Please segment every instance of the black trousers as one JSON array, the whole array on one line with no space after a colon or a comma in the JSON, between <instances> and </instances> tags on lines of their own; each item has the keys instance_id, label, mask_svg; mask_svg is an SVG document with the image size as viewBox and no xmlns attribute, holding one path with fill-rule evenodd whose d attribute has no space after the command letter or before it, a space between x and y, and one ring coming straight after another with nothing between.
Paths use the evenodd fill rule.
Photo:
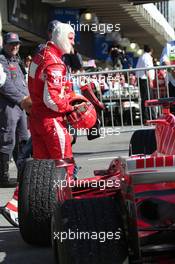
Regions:
<instances>
[{"instance_id":1,"label":"black trousers","mask_svg":"<svg viewBox=\"0 0 175 264\"><path fill-rule=\"evenodd\" d=\"M8 105L7 104L4 108L0 109L0 152L8 154L11 158L16 142L17 138L18 142L27 141L29 137L27 127L27 120L26 113L22 110L16 105L12 107Z\"/></svg>"},{"instance_id":2,"label":"black trousers","mask_svg":"<svg viewBox=\"0 0 175 264\"><path fill-rule=\"evenodd\" d=\"M145 101L151 99L153 99L153 94L152 90L148 87L147 83L147 79L143 79L139 78L140 89L141 101L141 106L143 122L145 122L147 120L154 119L156 118L154 109L152 107L150 111L148 107L145 107ZM149 95L148 93L149 90ZM149 97L150 94L150 99ZM151 116L150 114L151 112Z\"/></svg>"}]
</instances>

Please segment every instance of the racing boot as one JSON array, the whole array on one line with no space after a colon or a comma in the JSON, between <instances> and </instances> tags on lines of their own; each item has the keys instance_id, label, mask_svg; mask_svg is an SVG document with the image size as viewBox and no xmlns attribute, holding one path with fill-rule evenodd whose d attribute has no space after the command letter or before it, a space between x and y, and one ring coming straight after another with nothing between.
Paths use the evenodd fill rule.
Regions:
<instances>
[{"instance_id":1,"label":"racing boot","mask_svg":"<svg viewBox=\"0 0 175 264\"><path fill-rule=\"evenodd\" d=\"M18 185L17 188L16 188L12 198L4 207L0 208L0 211L1 213L8 222L14 226L17 227L19 226L18 219Z\"/></svg>"},{"instance_id":2,"label":"racing boot","mask_svg":"<svg viewBox=\"0 0 175 264\"><path fill-rule=\"evenodd\" d=\"M99 112L105 108L103 103L101 103L95 95L91 87L91 84L86 84L82 86L81 85L81 89L82 95L86 97L94 106L97 112Z\"/></svg>"},{"instance_id":3,"label":"racing boot","mask_svg":"<svg viewBox=\"0 0 175 264\"><path fill-rule=\"evenodd\" d=\"M0 151L0 188L9 188L16 187L17 183L16 181L13 181L9 179L9 155L5 153L1 153Z\"/></svg>"}]
</instances>

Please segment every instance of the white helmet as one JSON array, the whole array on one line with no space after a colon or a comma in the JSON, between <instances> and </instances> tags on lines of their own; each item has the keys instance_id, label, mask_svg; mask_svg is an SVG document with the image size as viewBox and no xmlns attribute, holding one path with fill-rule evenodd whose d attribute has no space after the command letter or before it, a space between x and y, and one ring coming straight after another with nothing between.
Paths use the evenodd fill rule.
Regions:
<instances>
[{"instance_id":1,"label":"white helmet","mask_svg":"<svg viewBox=\"0 0 175 264\"><path fill-rule=\"evenodd\" d=\"M68 54L70 53L72 49L72 45L70 44L68 36L70 32L71 33L75 34L75 32L72 26L69 24L58 22L53 29L51 37L51 41L53 41L63 53L63 54L67 53Z\"/></svg>"}]
</instances>

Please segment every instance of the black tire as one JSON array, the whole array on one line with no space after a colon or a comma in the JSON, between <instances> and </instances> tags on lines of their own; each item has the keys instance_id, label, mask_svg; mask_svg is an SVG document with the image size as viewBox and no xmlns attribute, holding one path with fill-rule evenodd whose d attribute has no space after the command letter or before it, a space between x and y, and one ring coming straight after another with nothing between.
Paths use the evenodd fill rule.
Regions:
<instances>
[{"instance_id":1,"label":"black tire","mask_svg":"<svg viewBox=\"0 0 175 264\"><path fill-rule=\"evenodd\" d=\"M126 259L128 255L128 251L123 224L122 214L116 199L113 197L109 197L105 198L97 198L74 200L68 200L62 205L57 204L55 207L52 222L52 236L55 237L53 245L54 252L57 264L106 264L123 263ZM72 239L66 239L61 243L57 235L62 233L63 234L69 233L69 229L72 233ZM80 235L80 232L87 232L87 239L76 239L74 236ZM116 239L107 239L103 243L104 236L110 232L113 233ZM92 235L93 233L102 236L97 239L88 239L88 234ZM120 239L117 239L117 231L120 235Z\"/></svg>"},{"instance_id":2,"label":"black tire","mask_svg":"<svg viewBox=\"0 0 175 264\"><path fill-rule=\"evenodd\" d=\"M51 244L51 217L53 210L53 204L56 199L56 188L54 188L55 181L57 181L59 174L63 173L64 168L59 169L55 169L55 160L35 160L29 159L26 163L23 175L20 182L19 187L19 226L21 234L25 242L30 244L43 246L47 246Z\"/></svg>"},{"instance_id":3,"label":"black tire","mask_svg":"<svg viewBox=\"0 0 175 264\"><path fill-rule=\"evenodd\" d=\"M138 130L134 132L131 138L129 148L129 156L139 154L143 154L147 155L151 154L155 151L157 146L156 143L155 133L155 129L145 129L143 130Z\"/></svg>"}]
</instances>

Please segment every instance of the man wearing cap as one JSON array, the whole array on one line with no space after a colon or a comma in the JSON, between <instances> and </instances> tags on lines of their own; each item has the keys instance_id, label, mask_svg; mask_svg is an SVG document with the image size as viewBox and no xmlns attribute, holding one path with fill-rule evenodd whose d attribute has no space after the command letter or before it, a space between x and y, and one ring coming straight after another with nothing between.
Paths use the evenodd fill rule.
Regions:
<instances>
[{"instance_id":1,"label":"man wearing cap","mask_svg":"<svg viewBox=\"0 0 175 264\"><path fill-rule=\"evenodd\" d=\"M9 161L12 155L13 150L15 145L16 139L20 142L25 142L28 138L28 132L27 128L26 115L24 109L29 111L31 106L31 101L28 95L28 90L24 78L24 76L20 68L18 54L21 42L19 38L18 34L11 32L4 34L3 43L3 48L0 57L0 62L6 74L6 80L4 84L0 89L0 169L0 187L12 187L14 184L10 182L9 177Z\"/></svg>"}]
</instances>

